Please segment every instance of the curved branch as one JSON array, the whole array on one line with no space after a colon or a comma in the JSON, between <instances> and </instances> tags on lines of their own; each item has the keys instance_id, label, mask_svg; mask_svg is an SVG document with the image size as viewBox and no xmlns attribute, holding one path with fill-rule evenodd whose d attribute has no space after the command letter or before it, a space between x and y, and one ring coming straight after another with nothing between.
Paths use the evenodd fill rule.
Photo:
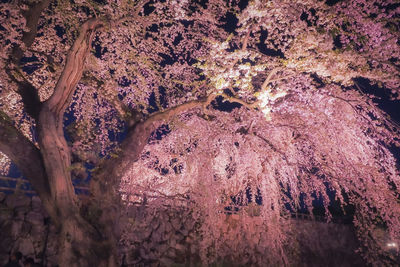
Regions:
<instances>
[{"instance_id":1,"label":"curved branch","mask_svg":"<svg viewBox=\"0 0 400 267\"><path fill-rule=\"evenodd\" d=\"M91 191L93 195L98 194L102 196L109 190L115 190L111 188L116 185L121 177L128 169L131 163L138 160L143 150L146 145L151 134L160 124L167 122L181 113L194 108L200 108L204 110L217 96L229 97L229 101L234 101L242 104L249 108L254 108L251 105L239 99L234 99L224 94L209 94L206 98L190 101L163 111L154 113L146 119L135 124L129 128L127 136L120 146L121 150L118 155L118 157L111 158L105 161L95 174L91 184Z\"/></svg>"},{"instance_id":2,"label":"curved branch","mask_svg":"<svg viewBox=\"0 0 400 267\"><path fill-rule=\"evenodd\" d=\"M190 101L174 107L158 112L152 114L148 118L133 125L128 131L126 139L122 142L121 146L123 149L115 160L110 160L104 165L108 165L107 169L111 170L115 168L118 169L119 173L123 172L122 164L123 166L125 161L129 164L138 160L140 155L148 141L151 133L161 124L167 122L177 115L188 110L198 107L204 109L218 96L222 96L226 98L230 101L239 103L251 109L257 107L237 98L231 97L223 93L209 94L206 98ZM111 177L116 177L119 175L115 173Z\"/></svg>"},{"instance_id":3,"label":"curved branch","mask_svg":"<svg viewBox=\"0 0 400 267\"><path fill-rule=\"evenodd\" d=\"M66 59L66 63L54 90L53 94L46 102L50 110L56 114L59 123L58 127L62 126L62 120L65 110L70 103L74 91L78 83L82 76L86 59L89 52L95 31L100 27L104 26L104 20L97 18L86 21L81 27L80 33L67 55Z\"/></svg>"},{"instance_id":4,"label":"curved branch","mask_svg":"<svg viewBox=\"0 0 400 267\"><path fill-rule=\"evenodd\" d=\"M121 199L118 192L120 179L127 171L133 162L139 160L141 154L148 141L151 134L160 124L167 122L181 113L194 108L199 108L204 109L218 95L214 94L210 94L205 98L188 102L151 115L146 119L135 124L129 128L127 136L120 146L122 149L117 157L110 158L104 161L94 174L91 180L90 187L90 192L92 195L92 199L96 205L101 206L103 211L104 216L100 219L105 226L111 227L117 224L119 213ZM118 231L118 229L110 229L109 231Z\"/></svg>"}]
</instances>

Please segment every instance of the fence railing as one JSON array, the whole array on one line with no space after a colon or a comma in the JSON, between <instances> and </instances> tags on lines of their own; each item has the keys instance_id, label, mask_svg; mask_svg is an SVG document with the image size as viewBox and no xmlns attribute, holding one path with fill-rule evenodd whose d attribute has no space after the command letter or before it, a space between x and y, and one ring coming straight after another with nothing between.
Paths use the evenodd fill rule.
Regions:
<instances>
[{"instance_id":1,"label":"fence railing","mask_svg":"<svg viewBox=\"0 0 400 267\"><path fill-rule=\"evenodd\" d=\"M9 192L13 193L17 191L26 194L33 195L37 195L36 191L34 191L29 181L23 178L16 178L12 177L0 176L0 192L11 193ZM76 194L88 194L89 192L89 186L75 185L74 186Z\"/></svg>"},{"instance_id":2,"label":"fence railing","mask_svg":"<svg viewBox=\"0 0 400 267\"><path fill-rule=\"evenodd\" d=\"M313 215L306 213L286 211L282 215L289 218L297 220L302 220L318 222L326 223L347 224L352 223L352 216L332 216L328 219L327 217L319 215ZM225 213L229 215L234 215L239 214L244 209L247 213L247 214L253 217L258 217L261 213L260 209L262 208L259 206L240 206L236 205L234 206L229 206L225 207Z\"/></svg>"}]
</instances>

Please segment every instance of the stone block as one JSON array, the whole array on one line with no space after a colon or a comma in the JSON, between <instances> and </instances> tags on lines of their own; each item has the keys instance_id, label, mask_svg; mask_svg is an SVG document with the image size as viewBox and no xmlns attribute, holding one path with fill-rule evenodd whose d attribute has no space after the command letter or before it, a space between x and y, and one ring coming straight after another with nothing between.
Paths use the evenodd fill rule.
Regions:
<instances>
[{"instance_id":1,"label":"stone block","mask_svg":"<svg viewBox=\"0 0 400 267\"><path fill-rule=\"evenodd\" d=\"M19 237L21 233L21 232L24 222L23 220L12 220L14 221L10 221L10 225L11 223L9 230L10 228L10 236L15 240L17 240Z\"/></svg>"},{"instance_id":2,"label":"stone block","mask_svg":"<svg viewBox=\"0 0 400 267\"><path fill-rule=\"evenodd\" d=\"M32 227L33 226L29 223L25 221L22 224L22 226L20 232L20 237L26 237L30 234Z\"/></svg>"},{"instance_id":3,"label":"stone block","mask_svg":"<svg viewBox=\"0 0 400 267\"><path fill-rule=\"evenodd\" d=\"M44 242L44 238L45 239L47 234L47 230L45 226L41 225L37 225L33 224L31 229L30 234L33 240L42 241Z\"/></svg>"},{"instance_id":4,"label":"stone block","mask_svg":"<svg viewBox=\"0 0 400 267\"><path fill-rule=\"evenodd\" d=\"M14 219L19 220L23 220L25 219L25 215L29 212L30 208L29 206L19 206L14 208L14 213L13 215Z\"/></svg>"},{"instance_id":5,"label":"stone block","mask_svg":"<svg viewBox=\"0 0 400 267\"><path fill-rule=\"evenodd\" d=\"M184 245L177 243L176 245L175 243L175 248L177 251L184 252L186 251L186 247Z\"/></svg>"},{"instance_id":6,"label":"stone block","mask_svg":"<svg viewBox=\"0 0 400 267\"><path fill-rule=\"evenodd\" d=\"M8 258L8 254L12 247L14 241L12 237L8 235L1 235L0 238L0 253L7 253L7 260Z\"/></svg>"},{"instance_id":7,"label":"stone block","mask_svg":"<svg viewBox=\"0 0 400 267\"><path fill-rule=\"evenodd\" d=\"M152 236L152 240L155 242L159 242L163 241L162 238L162 234L158 231L154 231L156 232L153 232Z\"/></svg>"},{"instance_id":8,"label":"stone block","mask_svg":"<svg viewBox=\"0 0 400 267\"><path fill-rule=\"evenodd\" d=\"M195 222L193 219L188 219L185 221L184 228L187 229L189 231L190 231L194 228Z\"/></svg>"},{"instance_id":9,"label":"stone block","mask_svg":"<svg viewBox=\"0 0 400 267\"><path fill-rule=\"evenodd\" d=\"M141 258L146 260L147 258L148 260L148 256L145 250L146 249L140 248L139 250L140 256Z\"/></svg>"},{"instance_id":10,"label":"stone block","mask_svg":"<svg viewBox=\"0 0 400 267\"><path fill-rule=\"evenodd\" d=\"M44 216L40 213L35 211L31 211L27 213L25 217L25 220L33 224L34 225L43 225L44 223Z\"/></svg>"},{"instance_id":11,"label":"stone block","mask_svg":"<svg viewBox=\"0 0 400 267\"><path fill-rule=\"evenodd\" d=\"M6 198L6 194L4 192L0 192L0 203L2 203L5 199Z\"/></svg>"},{"instance_id":12,"label":"stone block","mask_svg":"<svg viewBox=\"0 0 400 267\"><path fill-rule=\"evenodd\" d=\"M178 230L181 228L181 222L179 218L173 218L172 217L171 224L174 230L175 228L176 232Z\"/></svg>"},{"instance_id":13,"label":"stone block","mask_svg":"<svg viewBox=\"0 0 400 267\"><path fill-rule=\"evenodd\" d=\"M156 218L152 220L151 223L151 228L154 230L158 229L158 228L160 224L160 220L159 222L158 218Z\"/></svg>"},{"instance_id":14,"label":"stone block","mask_svg":"<svg viewBox=\"0 0 400 267\"><path fill-rule=\"evenodd\" d=\"M168 250L169 246L166 244L159 244L157 247L157 249L161 255L163 254Z\"/></svg>"},{"instance_id":15,"label":"stone block","mask_svg":"<svg viewBox=\"0 0 400 267\"><path fill-rule=\"evenodd\" d=\"M32 196L32 200L31 205L32 211L38 212L42 212L44 210L42 204L42 203L39 197L37 196Z\"/></svg>"},{"instance_id":16,"label":"stone block","mask_svg":"<svg viewBox=\"0 0 400 267\"><path fill-rule=\"evenodd\" d=\"M13 216L13 212L14 214L13 210L3 205L1 205L0 208L0 225L4 222L11 219Z\"/></svg>"},{"instance_id":17,"label":"stone block","mask_svg":"<svg viewBox=\"0 0 400 267\"><path fill-rule=\"evenodd\" d=\"M22 207L29 207L31 202L31 200L28 196L20 194L10 194L9 196L8 194L5 201L7 206L11 208Z\"/></svg>"},{"instance_id":18,"label":"stone block","mask_svg":"<svg viewBox=\"0 0 400 267\"><path fill-rule=\"evenodd\" d=\"M187 236L189 234L189 230L185 228L182 228L180 231L180 232L183 236Z\"/></svg>"},{"instance_id":19,"label":"stone block","mask_svg":"<svg viewBox=\"0 0 400 267\"><path fill-rule=\"evenodd\" d=\"M29 238L21 238L23 239L18 239L15 245L15 246L19 252L20 251L25 257L35 257L35 250L31 239Z\"/></svg>"},{"instance_id":20,"label":"stone block","mask_svg":"<svg viewBox=\"0 0 400 267\"><path fill-rule=\"evenodd\" d=\"M160 261L160 265L163 266L173 266L174 262L174 261L166 257L162 257L159 261Z\"/></svg>"},{"instance_id":21,"label":"stone block","mask_svg":"<svg viewBox=\"0 0 400 267\"><path fill-rule=\"evenodd\" d=\"M175 259L176 257L176 250L173 248L169 248L166 253L166 256L171 259Z\"/></svg>"}]
</instances>

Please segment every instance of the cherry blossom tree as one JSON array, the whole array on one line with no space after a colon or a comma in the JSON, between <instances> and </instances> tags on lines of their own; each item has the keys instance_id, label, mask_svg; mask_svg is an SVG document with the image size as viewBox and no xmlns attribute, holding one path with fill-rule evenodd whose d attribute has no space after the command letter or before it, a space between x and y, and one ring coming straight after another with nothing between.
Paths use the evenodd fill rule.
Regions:
<instances>
[{"instance_id":1,"label":"cherry blossom tree","mask_svg":"<svg viewBox=\"0 0 400 267\"><path fill-rule=\"evenodd\" d=\"M248 264L292 264L295 258L293 234L289 211L305 207L312 213L314 200L323 202L327 221L331 218L328 206L334 201L355 207L354 221L360 241L360 250L369 262L394 261L380 245L374 231L382 226L393 240L400 240L399 169L392 150L400 145L400 127L375 104L373 95L366 93L359 81L364 79L394 100L399 98L399 39L398 18L400 7L396 1L287 1L160 0L156 1L49 1L11 0L2 2L0 16L1 67L0 72L0 159L2 172L6 174L12 161L30 181L59 232L59 262L61 266L115 266L120 261L118 244L129 244L134 226L124 215L127 207L139 205L155 212L146 213L147 219L166 207L195 221L197 252L203 263L214 263L223 259ZM76 196L72 182L78 170L85 172L88 165L93 166L89 199L84 201ZM233 207L239 217L226 215L229 206Z\"/></svg>"}]
</instances>

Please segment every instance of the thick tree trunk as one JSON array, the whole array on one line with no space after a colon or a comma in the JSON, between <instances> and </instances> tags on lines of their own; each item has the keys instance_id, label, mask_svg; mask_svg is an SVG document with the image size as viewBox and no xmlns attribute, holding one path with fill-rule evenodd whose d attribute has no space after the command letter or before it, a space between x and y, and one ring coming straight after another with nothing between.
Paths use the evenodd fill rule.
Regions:
<instances>
[{"instance_id":1,"label":"thick tree trunk","mask_svg":"<svg viewBox=\"0 0 400 267\"><path fill-rule=\"evenodd\" d=\"M35 87L26 80L20 80L14 77L15 69L7 69L10 79L17 84L27 113L36 120L40 150L36 147L14 127L5 114L0 114L0 150L7 155L17 164L23 173L29 180L40 197L48 213L59 232L59 266L116 266L116 243L112 233L106 233L111 227L96 223L81 214L82 207L75 194L70 172L71 156L63 131L63 119L65 110L70 103L77 84L81 78L84 69L86 57L89 53L95 31L105 23L101 19L96 18L87 21L82 24L79 35L67 55L64 68L58 81L53 94L46 103L41 103ZM39 19L42 11L46 9L51 1L43 0L28 5L29 9L21 11L27 22L28 30L23 33L22 41L25 47L30 47L36 36ZM16 45L13 50L10 58L11 66L19 66L20 60L24 54L24 47Z\"/></svg>"},{"instance_id":2,"label":"thick tree trunk","mask_svg":"<svg viewBox=\"0 0 400 267\"><path fill-rule=\"evenodd\" d=\"M115 244L104 238L107 234L101 231L104 229L97 229L81 216L79 202L75 193L71 178L70 165L71 161L69 148L63 134L63 130L57 121L57 117L48 107L47 102L43 107L39 117L38 131L39 133L39 143L50 187L52 201L57 211L56 218L52 218L59 227L59 266L113 266L115 249L112 248Z\"/></svg>"},{"instance_id":3,"label":"thick tree trunk","mask_svg":"<svg viewBox=\"0 0 400 267\"><path fill-rule=\"evenodd\" d=\"M115 252L116 252L114 238L110 239L111 234L107 233L108 227L93 222L82 216L80 203L75 193L71 177L71 153L64 136L63 123L65 109L68 107L77 84L82 76L85 60L89 52L95 30L103 24L99 19L92 19L82 25L80 34L68 54L64 68L52 95L49 100L43 103L38 118L38 140L50 190L50 196L56 210L56 216L52 218L59 227L59 266L115 266L116 259Z\"/></svg>"}]
</instances>

